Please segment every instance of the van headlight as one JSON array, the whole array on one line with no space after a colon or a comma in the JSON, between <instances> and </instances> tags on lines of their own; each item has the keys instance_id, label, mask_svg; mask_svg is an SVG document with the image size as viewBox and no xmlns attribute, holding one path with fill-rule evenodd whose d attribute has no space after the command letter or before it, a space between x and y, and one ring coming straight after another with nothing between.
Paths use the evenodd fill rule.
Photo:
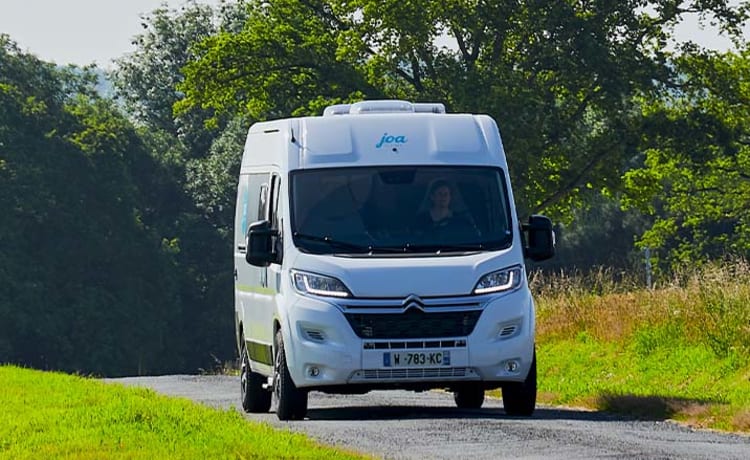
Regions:
<instances>
[{"instance_id":1,"label":"van headlight","mask_svg":"<svg viewBox=\"0 0 750 460\"><path fill-rule=\"evenodd\" d=\"M474 294L482 294L507 291L513 290L519 287L521 282L523 271L522 266L515 266L489 273L481 277L473 291Z\"/></svg>"},{"instance_id":2,"label":"van headlight","mask_svg":"<svg viewBox=\"0 0 750 460\"><path fill-rule=\"evenodd\" d=\"M311 294L321 296L337 297L341 298L350 297L351 294L344 284L338 279L328 276L293 270L291 273L294 286L300 293Z\"/></svg>"}]
</instances>

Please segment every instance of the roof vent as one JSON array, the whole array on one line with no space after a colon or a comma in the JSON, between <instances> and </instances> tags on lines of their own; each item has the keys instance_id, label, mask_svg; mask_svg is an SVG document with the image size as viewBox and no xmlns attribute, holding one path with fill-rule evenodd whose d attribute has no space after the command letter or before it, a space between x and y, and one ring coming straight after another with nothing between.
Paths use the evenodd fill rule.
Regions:
<instances>
[{"instance_id":1,"label":"roof vent","mask_svg":"<svg viewBox=\"0 0 750 460\"><path fill-rule=\"evenodd\" d=\"M328 116L352 114L393 113L429 113L442 114L446 113L445 106L441 103L413 103L401 100L371 100L369 101L362 101L351 104L340 104L328 106L324 111L323 115Z\"/></svg>"},{"instance_id":2,"label":"roof vent","mask_svg":"<svg viewBox=\"0 0 750 460\"><path fill-rule=\"evenodd\" d=\"M447 113L444 104L440 103L414 103L413 106L415 112L420 113L429 113L442 114Z\"/></svg>"},{"instance_id":3,"label":"roof vent","mask_svg":"<svg viewBox=\"0 0 750 460\"><path fill-rule=\"evenodd\" d=\"M328 116L348 114L350 110L351 104L338 104L336 105L332 105L327 107L324 111L323 116Z\"/></svg>"},{"instance_id":4,"label":"roof vent","mask_svg":"<svg viewBox=\"0 0 750 460\"><path fill-rule=\"evenodd\" d=\"M414 107L410 102L399 100L374 100L370 101L364 101L358 102L352 105L349 112L351 114L381 113L402 112L414 112Z\"/></svg>"}]
</instances>

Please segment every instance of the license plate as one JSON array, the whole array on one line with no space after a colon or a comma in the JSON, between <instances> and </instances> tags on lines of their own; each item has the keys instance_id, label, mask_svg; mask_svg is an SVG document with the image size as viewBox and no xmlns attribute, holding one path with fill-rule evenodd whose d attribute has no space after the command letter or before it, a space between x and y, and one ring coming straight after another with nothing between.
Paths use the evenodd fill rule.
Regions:
<instances>
[{"instance_id":1,"label":"license plate","mask_svg":"<svg viewBox=\"0 0 750 460\"><path fill-rule=\"evenodd\" d=\"M443 351L421 352L383 352L383 367L431 367L450 366L451 361L450 356L450 351L447 350Z\"/></svg>"}]
</instances>

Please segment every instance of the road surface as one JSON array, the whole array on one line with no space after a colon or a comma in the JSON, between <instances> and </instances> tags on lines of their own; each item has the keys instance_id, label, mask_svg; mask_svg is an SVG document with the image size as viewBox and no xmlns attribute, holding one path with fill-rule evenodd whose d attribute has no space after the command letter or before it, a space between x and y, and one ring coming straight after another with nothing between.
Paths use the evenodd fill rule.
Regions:
<instances>
[{"instance_id":1,"label":"road surface","mask_svg":"<svg viewBox=\"0 0 750 460\"><path fill-rule=\"evenodd\" d=\"M750 437L695 430L667 421L638 421L616 415L539 406L532 418L509 417L503 412L501 399L487 399L481 410L458 410L450 393L438 392L375 391L368 394L347 396L310 393L308 417L305 421L280 422L274 414L245 414L249 420L267 423L279 428L304 433L326 444L336 445L388 459L560 459L583 458L706 459L750 459ZM161 376L157 377L137 377L108 380L122 384L147 387L166 395L183 397L218 408L239 407L239 378L232 376Z\"/></svg>"}]
</instances>

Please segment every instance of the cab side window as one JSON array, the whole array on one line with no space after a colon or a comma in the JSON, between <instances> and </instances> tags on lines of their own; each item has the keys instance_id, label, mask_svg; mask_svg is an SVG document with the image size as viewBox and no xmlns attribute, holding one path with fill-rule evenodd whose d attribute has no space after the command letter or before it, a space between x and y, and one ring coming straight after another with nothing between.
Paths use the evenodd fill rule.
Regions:
<instances>
[{"instance_id":1,"label":"cab side window","mask_svg":"<svg viewBox=\"0 0 750 460\"><path fill-rule=\"evenodd\" d=\"M268 182L261 184L258 197L257 209L256 213L257 217L255 220L267 220L268 214L267 206L268 200Z\"/></svg>"},{"instance_id":2,"label":"cab side window","mask_svg":"<svg viewBox=\"0 0 750 460\"><path fill-rule=\"evenodd\" d=\"M267 217L270 223L271 229L275 230L278 232L272 243L277 259L280 262L282 258L283 246L283 241L281 219L281 211L280 204L283 200L280 200L281 190L281 182L279 174L273 174L271 180L270 195L268 201L268 210Z\"/></svg>"},{"instance_id":3,"label":"cab side window","mask_svg":"<svg viewBox=\"0 0 750 460\"><path fill-rule=\"evenodd\" d=\"M273 174L271 181L271 196L269 202L269 210L268 219L271 224L271 228L279 230L280 220L280 210L279 206L280 200L280 176L277 174Z\"/></svg>"},{"instance_id":4,"label":"cab side window","mask_svg":"<svg viewBox=\"0 0 750 460\"><path fill-rule=\"evenodd\" d=\"M245 203L246 208L245 212L247 221L243 232L247 232L247 226L259 220L265 219L264 202L265 204L265 193L267 192L269 176L269 173L255 173L248 175L248 179L247 192L248 198Z\"/></svg>"},{"instance_id":5,"label":"cab side window","mask_svg":"<svg viewBox=\"0 0 750 460\"><path fill-rule=\"evenodd\" d=\"M235 225L235 245L238 250L243 251L245 250L245 237L248 227L251 222L248 213L248 203L250 200L250 194L248 190L248 175L241 175L238 186L237 202L235 220L240 225Z\"/></svg>"}]
</instances>

